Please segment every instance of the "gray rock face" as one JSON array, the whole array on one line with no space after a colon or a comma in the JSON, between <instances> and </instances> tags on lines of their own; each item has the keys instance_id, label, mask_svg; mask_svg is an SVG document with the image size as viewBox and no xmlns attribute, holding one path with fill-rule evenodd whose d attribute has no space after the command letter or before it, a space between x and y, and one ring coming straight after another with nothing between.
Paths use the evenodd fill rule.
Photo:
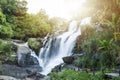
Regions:
<instances>
[{"instance_id":1,"label":"gray rock face","mask_svg":"<svg viewBox=\"0 0 120 80\"><path fill-rule=\"evenodd\" d=\"M39 65L39 63L37 59L36 57L35 59L35 57L31 55L31 49L27 46L26 42L25 44L15 44L17 47L17 52L16 50L17 55L18 65L22 67L29 67L35 65Z\"/></svg>"},{"instance_id":2,"label":"gray rock face","mask_svg":"<svg viewBox=\"0 0 120 80\"><path fill-rule=\"evenodd\" d=\"M33 55L32 57L30 53L24 54L25 53L21 53L21 57L22 58L18 59L18 65L22 67L30 67L34 65L39 65L39 61L38 63L37 57L36 59Z\"/></svg>"},{"instance_id":3,"label":"gray rock face","mask_svg":"<svg viewBox=\"0 0 120 80\"><path fill-rule=\"evenodd\" d=\"M17 53L18 65L21 66L26 66L26 57L29 53L30 55L30 49L28 47L22 46L18 46L17 49Z\"/></svg>"},{"instance_id":4,"label":"gray rock face","mask_svg":"<svg viewBox=\"0 0 120 80\"><path fill-rule=\"evenodd\" d=\"M14 43L13 44L17 46L17 52L16 50L17 58L17 64L21 67L27 68L26 67L31 69L32 70L36 71L34 72L38 72L42 71L42 69L39 65L39 62L36 57L35 57L31 55L32 53L31 49L29 48L27 43L20 44Z\"/></svg>"},{"instance_id":5,"label":"gray rock face","mask_svg":"<svg viewBox=\"0 0 120 80\"><path fill-rule=\"evenodd\" d=\"M3 64L1 65L0 66L0 75L13 76L11 77L20 78L18 79L17 80L21 79L19 80L25 80L23 79L27 80L24 78L34 78L34 79L31 80L37 80L35 78L36 78L40 77L38 78L42 78L45 76L36 71L39 71L40 68L34 67L36 66L32 67L25 67L25 68L14 65ZM6 78L5 80L7 80ZM12 80L14 80L13 78ZM4 79L4 78L3 77L3 79Z\"/></svg>"}]
</instances>

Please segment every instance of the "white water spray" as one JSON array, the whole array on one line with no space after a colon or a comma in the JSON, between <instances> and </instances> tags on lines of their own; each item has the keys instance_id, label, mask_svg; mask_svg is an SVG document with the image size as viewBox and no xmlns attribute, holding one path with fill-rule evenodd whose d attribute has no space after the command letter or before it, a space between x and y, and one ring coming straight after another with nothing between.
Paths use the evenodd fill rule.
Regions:
<instances>
[{"instance_id":1,"label":"white water spray","mask_svg":"<svg viewBox=\"0 0 120 80\"><path fill-rule=\"evenodd\" d=\"M40 67L41 65L43 69L44 70L40 73L45 75L47 74L51 72L49 71L53 70L51 69L58 65L62 63L63 63L62 57L63 59L63 57L72 55L72 51L75 45L77 37L81 34L80 27L77 26L77 22L75 21L73 21L69 26L69 28L67 32L63 33L63 34L56 37L53 37L49 38L48 42L46 44L43 48L41 48L39 56L40 60Z\"/></svg>"}]
</instances>

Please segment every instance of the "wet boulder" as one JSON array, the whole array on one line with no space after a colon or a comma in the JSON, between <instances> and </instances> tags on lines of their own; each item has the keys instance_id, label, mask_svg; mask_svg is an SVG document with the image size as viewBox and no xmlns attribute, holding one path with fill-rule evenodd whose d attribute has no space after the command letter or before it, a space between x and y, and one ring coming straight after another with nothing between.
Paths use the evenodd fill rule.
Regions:
<instances>
[{"instance_id":1,"label":"wet boulder","mask_svg":"<svg viewBox=\"0 0 120 80\"><path fill-rule=\"evenodd\" d=\"M63 57L63 59L64 63L68 64L72 64L74 60L74 57L72 56L66 56L68 57Z\"/></svg>"},{"instance_id":2,"label":"wet boulder","mask_svg":"<svg viewBox=\"0 0 120 80\"><path fill-rule=\"evenodd\" d=\"M17 62L19 66L24 67L29 67L34 65L38 65L39 67L39 62L36 57L35 57L30 54L34 54L30 48L28 47L27 43L22 43L24 44L15 44L17 47L17 52L16 50L17 58Z\"/></svg>"},{"instance_id":3,"label":"wet boulder","mask_svg":"<svg viewBox=\"0 0 120 80\"><path fill-rule=\"evenodd\" d=\"M26 61L28 57L27 56L31 53L29 48L24 46L17 46L17 55L18 65L20 66L24 66L25 67L27 62Z\"/></svg>"},{"instance_id":4,"label":"wet boulder","mask_svg":"<svg viewBox=\"0 0 120 80\"><path fill-rule=\"evenodd\" d=\"M22 67L29 67L35 65L39 65L39 63L36 57L32 56L31 53L32 52L25 51L28 53L23 52L25 53L17 53L19 54L18 59L18 65Z\"/></svg>"}]
</instances>

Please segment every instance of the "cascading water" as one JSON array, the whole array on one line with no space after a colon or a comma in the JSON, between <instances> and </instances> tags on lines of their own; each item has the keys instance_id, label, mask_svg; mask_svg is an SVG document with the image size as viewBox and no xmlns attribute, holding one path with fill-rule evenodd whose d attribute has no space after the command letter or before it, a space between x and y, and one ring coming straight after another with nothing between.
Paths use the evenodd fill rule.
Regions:
<instances>
[{"instance_id":1,"label":"cascading water","mask_svg":"<svg viewBox=\"0 0 120 80\"><path fill-rule=\"evenodd\" d=\"M58 36L50 36L49 34L44 38L43 43L44 47L40 49L40 51L39 56L36 55L34 51L30 50L31 54L31 56L35 57L38 60L39 64L42 68L43 69L42 72L39 73L46 75L53 69L51 68L55 68L54 67L61 64L62 63L63 63L62 57L63 59L63 57L72 55L72 51L75 45L77 37L80 35L81 35L81 30L80 26L79 28L76 21L74 21L70 23L68 31ZM83 25L89 24L91 20L91 19L92 18L88 17L84 19L83 19L80 24L81 28ZM21 44L13 43L14 44L18 46L19 47L23 47L24 45L24 48L26 48L26 47L29 48L28 43ZM21 56L23 55L19 54L18 53L18 59L21 59ZM28 51L24 49L24 52L22 50L23 54L25 52L27 52L28 54L29 50L28 48ZM19 49L18 52L19 53Z\"/></svg>"},{"instance_id":2,"label":"cascading water","mask_svg":"<svg viewBox=\"0 0 120 80\"><path fill-rule=\"evenodd\" d=\"M51 70L51 69L55 67L55 66L60 64L63 63L62 59L63 57L72 55L72 51L75 45L77 37L81 34L81 32L80 27L77 26L77 22L75 21L73 21L69 26L69 27L68 31L62 34L62 35L51 37L48 38L48 42L46 42L47 37L46 36L45 42L43 42L45 46L42 48L41 49L39 55L40 66L43 68L43 71L40 73L45 75L48 74Z\"/></svg>"}]
</instances>

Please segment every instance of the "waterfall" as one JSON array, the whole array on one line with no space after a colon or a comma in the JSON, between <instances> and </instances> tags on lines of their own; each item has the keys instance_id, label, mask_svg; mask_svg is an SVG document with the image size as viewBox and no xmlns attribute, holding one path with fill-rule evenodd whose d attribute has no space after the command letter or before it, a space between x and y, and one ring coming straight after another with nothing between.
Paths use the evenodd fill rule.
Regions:
<instances>
[{"instance_id":1,"label":"waterfall","mask_svg":"<svg viewBox=\"0 0 120 80\"><path fill-rule=\"evenodd\" d=\"M54 36L50 36L48 33L47 35L42 42L43 42L43 46L40 50L39 56L36 55L34 51L30 50L29 49L28 43L27 42L23 44L21 44L13 43L19 47L22 47L25 46L23 47L28 49L26 50L25 48L21 53L27 52L25 53L29 53L29 51L31 52L31 56L35 57L38 61L40 66L42 67L42 71L39 73L46 75L51 72L52 69L56 66L62 64L60 63L64 63L63 62L62 58L68 56L72 55L73 54L72 51L75 45L77 37L80 35L81 35L81 30L82 26L90 23L91 19L92 18L88 17L84 19L83 19L80 24L80 26L78 26L76 21L71 22L69 26L68 31L65 32L60 35ZM18 54L18 59L21 59L21 55L22 54ZM19 53L19 49L18 52ZM21 52L21 49L20 50Z\"/></svg>"},{"instance_id":2,"label":"waterfall","mask_svg":"<svg viewBox=\"0 0 120 80\"><path fill-rule=\"evenodd\" d=\"M60 64L63 63L62 57L63 59L63 57L72 55L72 51L75 45L77 37L82 34L81 33L80 27L77 26L77 22L75 21L74 21L70 23L68 31L58 36L50 37L48 37L48 34L45 38L45 42L42 43L44 43L44 47L42 48L41 49L39 55L40 66L43 68L43 71L40 73L45 75L49 73L50 73L50 72L55 66ZM46 39L47 39L49 40L46 41Z\"/></svg>"}]
</instances>

